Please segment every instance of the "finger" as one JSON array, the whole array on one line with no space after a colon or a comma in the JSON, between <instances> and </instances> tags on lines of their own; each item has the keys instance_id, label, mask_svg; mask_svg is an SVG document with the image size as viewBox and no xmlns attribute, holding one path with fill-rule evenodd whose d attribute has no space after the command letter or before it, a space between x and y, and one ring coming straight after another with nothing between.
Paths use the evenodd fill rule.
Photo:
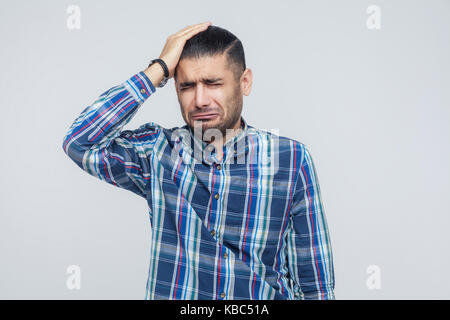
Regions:
<instances>
[{"instance_id":1,"label":"finger","mask_svg":"<svg viewBox=\"0 0 450 320\"><path fill-rule=\"evenodd\" d=\"M186 40L190 39L190 38L199 33L206 30L209 26L210 25L203 25L205 26L201 26L192 30L188 31L181 36L183 38Z\"/></svg>"},{"instance_id":2,"label":"finger","mask_svg":"<svg viewBox=\"0 0 450 320\"><path fill-rule=\"evenodd\" d=\"M177 35L180 37L184 37L193 33L197 33L206 29L209 25L207 24L200 24L202 25L197 25L191 28L187 29L182 32L181 32Z\"/></svg>"},{"instance_id":3,"label":"finger","mask_svg":"<svg viewBox=\"0 0 450 320\"><path fill-rule=\"evenodd\" d=\"M204 24L205 23L200 23L198 24L187 26L184 28L175 33L175 35L178 35L185 32L186 31L191 30L189 29L195 28L199 26Z\"/></svg>"},{"instance_id":4,"label":"finger","mask_svg":"<svg viewBox=\"0 0 450 320\"><path fill-rule=\"evenodd\" d=\"M185 28L178 33L177 34L177 35L182 36L184 36L190 33L195 32L200 32L200 30L204 30L205 29L210 25L211 25L211 22L204 22L206 23L202 23L190 26L186 28Z\"/></svg>"}]
</instances>

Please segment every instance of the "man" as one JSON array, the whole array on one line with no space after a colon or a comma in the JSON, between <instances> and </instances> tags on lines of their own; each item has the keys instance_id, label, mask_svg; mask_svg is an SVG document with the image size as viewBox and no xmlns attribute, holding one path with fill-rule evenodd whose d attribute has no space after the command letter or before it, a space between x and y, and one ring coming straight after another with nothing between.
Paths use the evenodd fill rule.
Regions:
<instances>
[{"instance_id":1,"label":"man","mask_svg":"<svg viewBox=\"0 0 450 320\"><path fill-rule=\"evenodd\" d=\"M159 58L152 62L147 69L105 92L75 120L64 139L63 148L70 158L91 175L144 197L149 204L152 233L149 272L145 299L334 299L334 276L331 245L316 173L310 153L302 143L251 127L242 117L243 95L249 95L252 83L252 71L246 68L242 44L233 34L208 22L186 27L168 38ZM167 129L151 121L136 130L121 130L146 100L173 77L182 115L186 125L180 128Z\"/></svg>"}]
</instances>

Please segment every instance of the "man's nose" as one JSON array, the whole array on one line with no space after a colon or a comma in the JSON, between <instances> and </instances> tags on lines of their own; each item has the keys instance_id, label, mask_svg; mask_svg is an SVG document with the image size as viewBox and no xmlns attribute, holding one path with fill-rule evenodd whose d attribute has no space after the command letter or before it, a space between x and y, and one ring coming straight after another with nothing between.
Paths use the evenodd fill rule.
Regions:
<instances>
[{"instance_id":1,"label":"man's nose","mask_svg":"<svg viewBox=\"0 0 450 320\"><path fill-rule=\"evenodd\" d=\"M195 88L195 97L196 107L201 108L206 107L210 105L211 101L208 90L207 89L203 84L198 84Z\"/></svg>"}]
</instances>

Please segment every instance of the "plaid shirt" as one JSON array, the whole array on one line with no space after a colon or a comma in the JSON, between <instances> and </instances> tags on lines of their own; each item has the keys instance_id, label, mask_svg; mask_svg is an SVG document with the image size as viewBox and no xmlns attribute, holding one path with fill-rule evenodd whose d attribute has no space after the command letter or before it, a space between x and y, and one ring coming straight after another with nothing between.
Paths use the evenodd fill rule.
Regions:
<instances>
[{"instance_id":1,"label":"plaid shirt","mask_svg":"<svg viewBox=\"0 0 450 320\"><path fill-rule=\"evenodd\" d=\"M121 84L107 90L74 121L63 140L63 149L72 160L87 173L116 186L129 190L145 198L149 207L151 235L149 272L145 299L334 299L334 275L331 243L321 199L317 175L310 153L303 143L252 127L241 117L241 131L223 145L223 157L220 162L213 151L186 126L167 129L151 121L135 130L122 130L145 101L157 90L143 72L139 72Z\"/></svg>"}]
</instances>

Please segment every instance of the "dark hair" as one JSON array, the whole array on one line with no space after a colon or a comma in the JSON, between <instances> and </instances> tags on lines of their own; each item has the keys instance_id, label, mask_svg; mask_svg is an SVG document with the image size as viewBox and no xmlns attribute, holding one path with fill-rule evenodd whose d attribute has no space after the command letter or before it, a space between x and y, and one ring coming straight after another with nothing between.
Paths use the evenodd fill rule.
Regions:
<instances>
[{"instance_id":1,"label":"dark hair","mask_svg":"<svg viewBox=\"0 0 450 320\"><path fill-rule=\"evenodd\" d=\"M185 58L199 58L205 56L212 56L225 53L227 54L227 61L237 80L246 68L244 51L242 43L237 37L227 30L220 27L211 25L206 30L199 33L187 40L183 49L180 59L181 60ZM175 78L176 76L176 69L175 71Z\"/></svg>"}]
</instances>

